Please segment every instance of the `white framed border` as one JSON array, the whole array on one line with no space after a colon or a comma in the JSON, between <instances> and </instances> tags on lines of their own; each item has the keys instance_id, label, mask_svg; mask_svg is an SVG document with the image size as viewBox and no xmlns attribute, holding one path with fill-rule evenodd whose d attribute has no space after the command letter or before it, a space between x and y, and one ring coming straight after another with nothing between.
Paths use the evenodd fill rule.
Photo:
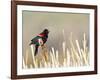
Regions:
<instances>
[{"instance_id":1,"label":"white framed border","mask_svg":"<svg viewBox=\"0 0 100 80\"><path fill-rule=\"evenodd\" d=\"M17 51L17 75L21 75L36 74L41 74L50 73L54 73L69 72L74 72L89 71L94 71L94 11L93 9L89 9L73 8L65 8L53 7L37 6L20 5L17 5L17 46L18 44ZM89 27L90 31L89 33L90 37L90 46L89 44L90 48L90 66L79 67L75 68L76 67L62 68L49 68L33 69L22 69L22 12L23 10L36 11L41 11L56 12L64 12L79 13L86 13L90 14L90 23L89 21L90 25Z\"/></svg>"}]
</instances>

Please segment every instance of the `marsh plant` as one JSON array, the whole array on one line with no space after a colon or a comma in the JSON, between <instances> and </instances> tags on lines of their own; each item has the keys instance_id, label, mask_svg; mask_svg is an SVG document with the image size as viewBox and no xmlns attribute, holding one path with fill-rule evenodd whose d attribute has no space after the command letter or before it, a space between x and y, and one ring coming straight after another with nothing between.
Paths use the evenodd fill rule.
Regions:
<instances>
[{"instance_id":1,"label":"marsh plant","mask_svg":"<svg viewBox=\"0 0 100 80\"><path fill-rule=\"evenodd\" d=\"M65 67L75 67L84 66L88 66L89 64L89 49L87 45L86 35L84 32L83 36L83 40L81 41L80 41L82 45L82 47L80 47L79 41L78 39L74 40L73 37L73 36L72 32L68 40L67 41L69 41L70 45L70 48L67 48L65 37L64 39L63 43L62 41L62 46L59 47L62 49L62 53L57 50L53 47L51 47L51 50L48 50L48 47L45 45L43 46L40 53L41 55L34 56L34 51L33 47L34 47L33 45L31 46L30 47L31 52L30 53L27 51L26 50L26 55L23 59L23 68L27 68L25 69L30 68L50 68ZM28 55L31 54L32 56L32 63L30 64L28 64ZM64 35L64 31L61 33L63 33L63 37L64 37L66 36Z\"/></svg>"}]
</instances>

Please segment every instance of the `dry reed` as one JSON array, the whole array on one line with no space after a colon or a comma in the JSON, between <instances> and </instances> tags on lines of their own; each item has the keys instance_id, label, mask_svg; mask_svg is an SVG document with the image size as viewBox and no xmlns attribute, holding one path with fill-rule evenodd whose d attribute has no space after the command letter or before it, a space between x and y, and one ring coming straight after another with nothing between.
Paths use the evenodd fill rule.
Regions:
<instances>
[{"instance_id":1,"label":"dry reed","mask_svg":"<svg viewBox=\"0 0 100 80\"><path fill-rule=\"evenodd\" d=\"M41 55L42 55L40 60L38 57L34 56L34 52L33 45L31 47L31 51L33 63L31 65L30 63L30 68L52 68L56 67L54 68L59 67L68 67L83 66L88 66L89 64L89 52L86 39L86 35L84 33L83 38L82 45L84 46L81 48L78 40L73 40L72 37L73 37L72 34L71 32L70 41L69 39L70 45L72 47L68 48L66 47L66 43L65 38L63 42L62 43L62 51L64 52L60 53L59 54L59 50L55 50L53 46L50 51L47 50L49 49L45 46L42 47ZM27 65L28 61L27 57L28 59L28 54L30 53L27 53L26 58L27 59L23 59L23 68L26 68L24 69L28 68ZM64 29L63 32L63 36L64 38L65 36L64 35ZM73 41L75 41L75 44L73 44ZM60 59L61 57L59 56L62 56L62 60Z\"/></svg>"}]
</instances>

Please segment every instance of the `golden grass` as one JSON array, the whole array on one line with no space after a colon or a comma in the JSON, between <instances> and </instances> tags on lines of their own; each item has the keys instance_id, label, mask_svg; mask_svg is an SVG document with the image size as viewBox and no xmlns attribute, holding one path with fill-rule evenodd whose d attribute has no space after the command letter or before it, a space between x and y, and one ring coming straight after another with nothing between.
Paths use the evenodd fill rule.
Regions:
<instances>
[{"instance_id":1,"label":"golden grass","mask_svg":"<svg viewBox=\"0 0 100 80\"><path fill-rule=\"evenodd\" d=\"M27 62L28 64L28 54L29 54L28 52L25 58L27 59L23 59L23 68L26 68L24 69L29 68L50 68L65 67L71 67L84 66L88 66L89 64L89 51L87 46L85 45L87 45L86 36L84 33L83 38L82 45L84 46L81 48L78 40L74 40L75 44L74 44L72 40L73 40L72 37L72 32L69 40L70 44L70 48L68 48L66 47L66 43L65 38L64 38L64 41L62 43L62 51L64 52L60 53L59 54L59 50L55 50L53 46L49 52L48 49L46 46L46 45L42 47L41 56L37 57L39 56L34 56L34 52L33 45L29 48L31 48L32 59L33 61L31 62L34 62L30 64L30 67L26 67L28 66ZM65 37L64 35L64 30L63 32L63 38L64 36Z\"/></svg>"}]
</instances>

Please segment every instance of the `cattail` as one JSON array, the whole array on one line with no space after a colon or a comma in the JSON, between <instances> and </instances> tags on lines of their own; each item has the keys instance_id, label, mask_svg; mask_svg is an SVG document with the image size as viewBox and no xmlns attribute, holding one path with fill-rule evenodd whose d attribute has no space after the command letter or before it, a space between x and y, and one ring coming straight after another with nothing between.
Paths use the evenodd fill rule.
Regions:
<instances>
[{"instance_id":1,"label":"cattail","mask_svg":"<svg viewBox=\"0 0 100 80\"><path fill-rule=\"evenodd\" d=\"M27 69L27 65L25 65L25 62L23 58L23 68Z\"/></svg>"},{"instance_id":2,"label":"cattail","mask_svg":"<svg viewBox=\"0 0 100 80\"><path fill-rule=\"evenodd\" d=\"M70 53L68 49L67 48L66 57L67 61L66 64L68 68L70 65Z\"/></svg>"},{"instance_id":3,"label":"cattail","mask_svg":"<svg viewBox=\"0 0 100 80\"><path fill-rule=\"evenodd\" d=\"M53 64L54 68L56 66L56 62L55 55L55 51L53 47L52 48L52 52Z\"/></svg>"},{"instance_id":4,"label":"cattail","mask_svg":"<svg viewBox=\"0 0 100 80\"><path fill-rule=\"evenodd\" d=\"M84 63L83 65L88 65L88 60L87 62L86 56L83 50L81 49L82 54Z\"/></svg>"},{"instance_id":5,"label":"cattail","mask_svg":"<svg viewBox=\"0 0 100 80\"><path fill-rule=\"evenodd\" d=\"M65 54L66 50L65 52L66 48L66 44L65 46L66 42L64 42L62 43L63 53L63 57L65 57Z\"/></svg>"},{"instance_id":6,"label":"cattail","mask_svg":"<svg viewBox=\"0 0 100 80\"><path fill-rule=\"evenodd\" d=\"M82 65L83 59L82 60L82 55L81 51L78 40L76 40L76 43L78 51L80 58L80 65Z\"/></svg>"},{"instance_id":7,"label":"cattail","mask_svg":"<svg viewBox=\"0 0 100 80\"><path fill-rule=\"evenodd\" d=\"M51 67L54 67L54 60L52 52L50 50L50 55L51 61L50 59L51 63Z\"/></svg>"},{"instance_id":8,"label":"cattail","mask_svg":"<svg viewBox=\"0 0 100 80\"><path fill-rule=\"evenodd\" d=\"M58 50L56 50L56 67L59 67L59 59L58 54Z\"/></svg>"},{"instance_id":9,"label":"cattail","mask_svg":"<svg viewBox=\"0 0 100 80\"><path fill-rule=\"evenodd\" d=\"M31 45L31 49L33 61L34 67L37 68L38 67L36 63L36 60L34 54L33 45Z\"/></svg>"},{"instance_id":10,"label":"cattail","mask_svg":"<svg viewBox=\"0 0 100 80\"><path fill-rule=\"evenodd\" d=\"M62 50L62 52L61 54L59 50L54 48L55 47L51 47L51 48L50 52L46 46L43 46L41 54L43 56L34 56L34 52L33 45L31 45L31 51L33 63L32 64L28 64L28 57L29 53L30 52L26 51L26 56L24 60L23 58L23 68L26 68L24 69L28 68L29 65L29 68L51 68L66 67L73 67L78 66L76 67L81 66L87 65L85 66L89 65L89 52L87 44L86 35L84 32L83 39L82 43L83 47L80 47L80 43L79 43L78 39L74 40L71 32L70 40L69 41L71 46L68 48L67 49L66 43L64 29L63 32L64 41L63 41L61 46L60 46Z\"/></svg>"}]
</instances>

